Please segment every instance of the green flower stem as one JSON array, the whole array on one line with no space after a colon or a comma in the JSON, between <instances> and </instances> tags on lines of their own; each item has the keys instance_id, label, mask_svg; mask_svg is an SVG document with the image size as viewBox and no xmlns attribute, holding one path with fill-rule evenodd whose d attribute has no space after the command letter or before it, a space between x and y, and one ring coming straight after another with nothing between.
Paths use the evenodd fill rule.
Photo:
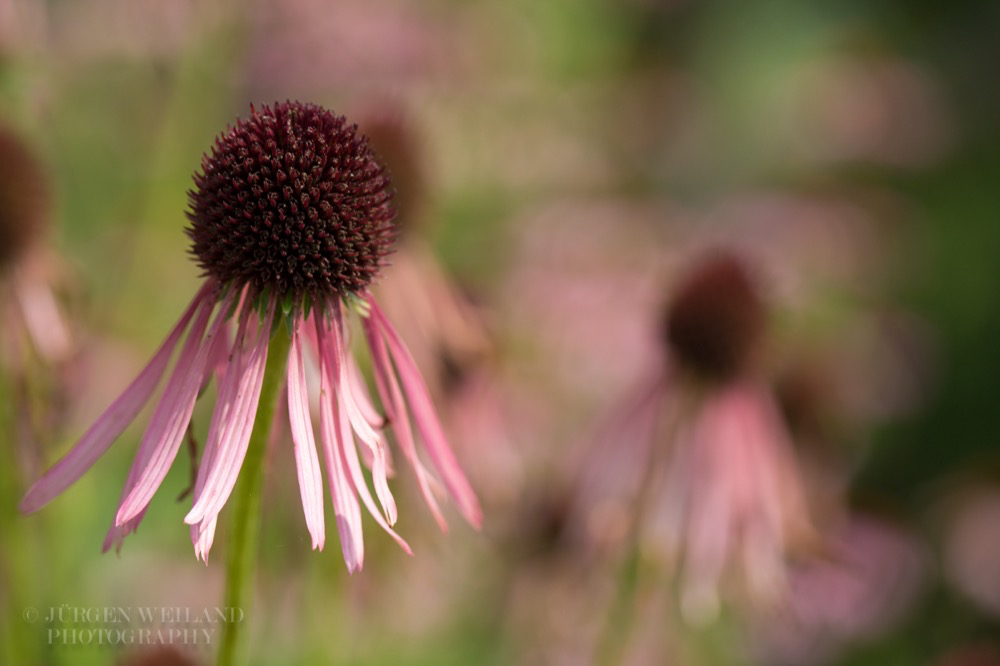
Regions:
<instances>
[{"instance_id":1,"label":"green flower stem","mask_svg":"<svg viewBox=\"0 0 1000 666\"><path fill-rule=\"evenodd\" d=\"M270 341L258 409L246 456L233 495L233 513L231 517L230 538L227 544L227 564L225 606L238 614L239 621L224 623L217 663L221 666L231 666L243 662L245 624L249 621L249 608L252 597L253 576L257 561L264 460L289 351L290 337L283 327L279 327Z\"/></svg>"}]
</instances>

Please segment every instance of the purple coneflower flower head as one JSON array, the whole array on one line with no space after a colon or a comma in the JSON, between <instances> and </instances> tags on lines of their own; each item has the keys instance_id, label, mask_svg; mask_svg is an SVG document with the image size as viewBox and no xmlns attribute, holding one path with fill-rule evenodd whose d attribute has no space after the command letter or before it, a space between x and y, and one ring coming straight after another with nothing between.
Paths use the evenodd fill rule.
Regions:
<instances>
[{"instance_id":1,"label":"purple coneflower flower head","mask_svg":"<svg viewBox=\"0 0 1000 666\"><path fill-rule=\"evenodd\" d=\"M0 127L0 155L4 158L0 162L0 266L6 267L25 254L44 232L47 220L45 205L47 195L45 181L40 168L30 151L19 138L5 128Z\"/></svg>"},{"instance_id":2,"label":"purple coneflower flower head","mask_svg":"<svg viewBox=\"0 0 1000 666\"><path fill-rule=\"evenodd\" d=\"M398 511L387 481L389 454L382 428L390 422L401 451L414 469L421 492L442 529L446 526L437 498L438 476L466 519L477 527L482 520L479 504L448 445L422 377L404 343L368 290L384 265L395 235L391 185L364 136L343 118L315 105L287 102L257 109L220 136L203 162L190 198L192 252L205 273L205 282L146 368L61 461L29 490L20 508L34 512L72 484L102 455L148 400L163 376L176 346L182 347L131 467L105 550L135 530L180 448L200 391L214 376L218 378L218 394L192 493L193 507L186 517L197 556L205 560L212 545L217 519L232 491L247 451L260 396L269 343L275 335L291 336L286 378L289 420L306 524L315 549L325 542L322 454L344 557L350 572L362 566L361 504L408 553L410 547L392 530ZM372 356L375 382L385 416L377 411L350 350L348 319L351 312L358 316ZM314 357L320 369L318 454L309 402L305 368L306 355ZM370 468L375 494L370 492L361 462ZM431 464L425 464L416 445L419 440Z\"/></svg>"},{"instance_id":3,"label":"purple coneflower flower head","mask_svg":"<svg viewBox=\"0 0 1000 666\"><path fill-rule=\"evenodd\" d=\"M667 309L665 325L667 343L678 368L708 383L723 383L741 374L748 369L758 348L766 319L765 307L748 271L739 260L729 254L719 254L705 260L677 289Z\"/></svg>"},{"instance_id":4,"label":"purple coneflower flower head","mask_svg":"<svg viewBox=\"0 0 1000 666\"><path fill-rule=\"evenodd\" d=\"M768 601L775 601L784 583L783 559L787 550L810 532L810 523L788 435L771 391L758 376L757 365L768 315L753 273L738 257L721 253L703 260L677 288L667 309L668 377L672 374L675 386L664 385L664 393L685 390L685 384L697 383L693 412L680 417L668 481L664 489L668 515L665 522L667 542L683 550L685 573L683 600L685 612L696 619L712 615L717 604L717 590L727 564L731 559L742 559L745 584L752 597Z\"/></svg>"},{"instance_id":5,"label":"purple coneflower flower head","mask_svg":"<svg viewBox=\"0 0 1000 666\"><path fill-rule=\"evenodd\" d=\"M591 463L592 488L605 493L609 484L622 483L636 490L643 540L652 539L651 547L681 565L681 608L690 621L704 621L715 617L719 603L719 589L730 572L737 574L752 599L767 602L776 600L783 587L785 552L811 538L812 531L792 448L772 392L761 376L758 364L768 316L754 275L738 257L719 252L699 262L674 290L665 312L664 339L667 358L637 392L623 412L611 421L608 432L616 447ZM599 505L599 511L590 517L590 530L620 531L621 518L613 503ZM623 456L622 446L636 447Z\"/></svg>"},{"instance_id":6,"label":"purple coneflower flower head","mask_svg":"<svg viewBox=\"0 0 1000 666\"><path fill-rule=\"evenodd\" d=\"M10 130L0 125L0 309L4 323L0 336L0 352L13 358L8 359L14 366L20 362L16 357L21 351L20 338L27 337L33 349L48 363L53 364L66 359L72 347L68 328L58 307L50 282L45 275L44 242L49 222L49 192L44 170L24 141Z\"/></svg>"}]
</instances>

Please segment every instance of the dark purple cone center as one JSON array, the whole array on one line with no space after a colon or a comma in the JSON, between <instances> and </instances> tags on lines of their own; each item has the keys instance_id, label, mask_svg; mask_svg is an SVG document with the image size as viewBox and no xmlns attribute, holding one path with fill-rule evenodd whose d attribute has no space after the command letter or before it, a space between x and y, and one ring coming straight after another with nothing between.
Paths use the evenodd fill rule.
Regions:
<instances>
[{"instance_id":1,"label":"dark purple cone center","mask_svg":"<svg viewBox=\"0 0 1000 666\"><path fill-rule=\"evenodd\" d=\"M750 275L740 261L729 255L721 254L704 260L678 288L668 308L666 326L667 340L675 357L682 366L707 380L724 381L746 369L762 335L765 321L765 308Z\"/></svg>"},{"instance_id":2,"label":"dark purple cone center","mask_svg":"<svg viewBox=\"0 0 1000 666\"><path fill-rule=\"evenodd\" d=\"M0 126L0 270L12 263L42 234L47 219L46 202L46 184L42 169L29 150L19 138Z\"/></svg>"},{"instance_id":3,"label":"dark purple cone center","mask_svg":"<svg viewBox=\"0 0 1000 666\"><path fill-rule=\"evenodd\" d=\"M395 236L391 184L364 137L343 118L315 105L288 102L253 110L250 117L218 137L210 155L203 157L201 172L194 175L196 189L190 192L189 233L199 265L220 282L268 289L277 295L299 297L307 293L314 297L361 293L378 274Z\"/></svg>"}]
</instances>

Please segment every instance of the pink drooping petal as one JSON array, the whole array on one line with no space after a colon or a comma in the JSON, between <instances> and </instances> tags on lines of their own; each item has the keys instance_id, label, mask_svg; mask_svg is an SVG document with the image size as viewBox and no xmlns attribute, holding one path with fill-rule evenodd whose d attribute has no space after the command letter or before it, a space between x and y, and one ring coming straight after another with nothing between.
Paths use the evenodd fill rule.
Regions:
<instances>
[{"instance_id":1,"label":"pink drooping petal","mask_svg":"<svg viewBox=\"0 0 1000 666\"><path fill-rule=\"evenodd\" d=\"M614 408L597 428L591 445L575 447L577 459L569 467L583 470L580 491L585 497L620 494L624 490L631 492L638 489L644 470L651 458L651 442L657 437L648 430L656 427L660 420L666 399L667 387L671 385L669 374L658 369L641 382Z\"/></svg>"},{"instance_id":2,"label":"pink drooping petal","mask_svg":"<svg viewBox=\"0 0 1000 666\"><path fill-rule=\"evenodd\" d=\"M61 314L54 295L49 285L36 279L21 279L15 289L23 314L26 327L35 347L48 363L57 363L67 358L72 346L70 332Z\"/></svg>"},{"instance_id":3,"label":"pink drooping petal","mask_svg":"<svg viewBox=\"0 0 1000 666\"><path fill-rule=\"evenodd\" d=\"M347 365L349 388L358 407L370 425L377 430L383 430L389 422L384 415L380 413L373 403L366 383L359 367L352 355L348 354L345 359ZM395 469L390 447L384 445L385 440L382 436L381 440L384 454L387 477L391 478L395 476ZM372 469L376 458L368 447L361 449L361 456L367 469Z\"/></svg>"},{"instance_id":4,"label":"pink drooping petal","mask_svg":"<svg viewBox=\"0 0 1000 666\"><path fill-rule=\"evenodd\" d=\"M365 419L373 428L380 429L384 427L386 419L375 407L369 395L366 383L356 361L349 353L346 357L347 375L355 401Z\"/></svg>"},{"instance_id":5,"label":"pink drooping petal","mask_svg":"<svg viewBox=\"0 0 1000 666\"><path fill-rule=\"evenodd\" d=\"M322 550L325 540L323 482L318 459L309 408L307 386L300 334L297 325L291 340L287 376L288 410L302 504L308 529L312 538L312 548Z\"/></svg>"},{"instance_id":6,"label":"pink drooping petal","mask_svg":"<svg viewBox=\"0 0 1000 666\"><path fill-rule=\"evenodd\" d=\"M344 394L347 417L358 436L365 444L374 447L380 436L364 417L354 400L347 377L345 342L342 327L342 314L338 303L334 301L330 303L330 308L334 315L334 323L326 332L326 338L320 338L320 344L328 344L330 348L329 352L333 361L330 366L335 374L334 385L339 395Z\"/></svg>"},{"instance_id":7,"label":"pink drooping petal","mask_svg":"<svg viewBox=\"0 0 1000 666\"><path fill-rule=\"evenodd\" d=\"M196 557L207 564L208 557L213 544L217 526L217 519L213 518L191 526L192 539L194 546Z\"/></svg>"},{"instance_id":8,"label":"pink drooping petal","mask_svg":"<svg viewBox=\"0 0 1000 666\"><path fill-rule=\"evenodd\" d=\"M205 333L213 304L208 302L200 310L162 397L144 434L133 468L137 473L133 486L119 507L115 520L116 525L124 525L141 513L157 490L175 458L191 418L209 352L225 318L225 307L219 308L211 325Z\"/></svg>"},{"instance_id":9,"label":"pink drooping petal","mask_svg":"<svg viewBox=\"0 0 1000 666\"><path fill-rule=\"evenodd\" d=\"M213 545L217 524L217 519L200 521L190 526L190 534L196 557L207 564L208 556ZM199 465L198 473L192 495L192 505L197 502L201 495L205 479L202 470L213 467L218 453L218 439L214 438L206 441ZM217 404L227 397L222 395L222 386L225 376L225 371L229 368L240 368L243 360L242 345L242 337L237 337L219 382L220 388L217 398ZM231 401L231 395L227 398Z\"/></svg>"},{"instance_id":10,"label":"pink drooping petal","mask_svg":"<svg viewBox=\"0 0 1000 666\"><path fill-rule=\"evenodd\" d=\"M765 461L769 459L775 494L768 497L767 517L774 524L780 524L781 540L786 543L798 539L815 538L814 526L809 515L806 495L796 461L792 442L781 416L773 395L762 387L754 387L753 392L757 403L756 416L760 442L768 444L759 459Z\"/></svg>"},{"instance_id":11,"label":"pink drooping petal","mask_svg":"<svg viewBox=\"0 0 1000 666\"><path fill-rule=\"evenodd\" d=\"M432 480L417 453L406 406L400 387L393 371L384 340L376 329L375 324L370 317L362 321L371 352L374 366L377 387L384 405L388 413L400 447L415 473L420 491L441 531L447 531L447 525L432 487Z\"/></svg>"},{"instance_id":12,"label":"pink drooping petal","mask_svg":"<svg viewBox=\"0 0 1000 666\"><path fill-rule=\"evenodd\" d=\"M335 411L336 397L332 379L335 375L326 345L320 344L319 349L321 385L320 397L321 431L325 464L344 558L349 574L361 569L363 563L364 551L360 509L357 499L352 490L343 464L340 420L346 419L346 415ZM324 336L322 317L315 318L318 339L322 340Z\"/></svg>"},{"instance_id":13,"label":"pink drooping petal","mask_svg":"<svg viewBox=\"0 0 1000 666\"><path fill-rule=\"evenodd\" d=\"M414 421L420 433L431 459L463 515L469 523L478 528L482 522L482 510L474 493L449 446L433 405L426 385L412 357L395 330L371 297L368 297L372 316L384 336L412 411Z\"/></svg>"},{"instance_id":14,"label":"pink drooping petal","mask_svg":"<svg viewBox=\"0 0 1000 666\"><path fill-rule=\"evenodd\" d=\"M733 521L732 490L720 465L725 466L724 452L733 444L731 434L724 431L727 425L714 420L703 414L694 434L694 468L701 471L700 482L694 490L695 496L691 497L685 565L685 580L682 600L684 612L690 621L701 623L713 619L718 611L718 586L729 552Z\"/></svg>"},{"instance_id":15,"label":"pink drooping petal","mask_svg":"<svg viewBox=\"0 0 1000 666\"><path fill-rule=\"evenodd\" d=\"M237 383L235 379L243 375L245 355L243 348L246 334L249 311L242 311L235 338L218 381L219 386L213 418L202 454L192 495L192 506L201 498L208 471L215 466L219 448L218 423L226 421L222 414L228 414L232 408ZM206 563L214 540L217 522L214 518L201 521L190 526L190 534L196 557ZM212 369L207 367L205 373L206 379L212 374ZM216 412L220 413L220 418L215 418ZM230 376L229 382L226 381L226 375Z\"/></svg>"},{"instance_id":16,"label":"pink drooping petal","mask_svg":"<svg viewBox=\"0 0 1000 666\"><path fill-rule=\"evenodd\" d=\"M679 554L687 526L687 519L693 494L701 482L695 461L697 458L694 443L690 432L686 429L679 431L673 453L665 473L658 505L662 510L658 515L658 526L662 528L662 537L665 549L672 557Z\"/></svg>"},{"instance_id":17,"label":"pink drooping petal","mask_svg":"<svg viewBox=\"0 0 1000 666\"><path fill-rule=\"evenodd\" d=\"M213 285L208 282L197 294L148 364L130 385L96 421L71 450L28 490L19 507L23 513L35 512L65 490L84 474L100 457L135 417L152 395L164 372L177 343L197 308L203 304L211 293Z\"/></svg>"},{"instance_id":18,"label":"pink drooping petal","mask_svg":"<svg viewBox=\"0 0 1000 666\"><path fill-rule=\"evenodd\" d=\"M783 547L772 527L760 516L747 520L742 531L742 552L748 590L755 599L767 603L772 603L779 599L786 588L787 582Z\"/></svg>"},{"instance_id":19,"label":"pink drooping petal","mask_svg":"<svg viewBox=\"0 0 1000 666\"><path fill-rule=\"evenodd\" d=\"M341 418L340 440L344 445L342 449L343 461L348 471L354 488L372 517L400 546L406 553L412 555L412 551L406 541L401 538L391 527L395 519L395 512L388 522L378 510L367 486L357 453L357 449L353 444L353 436L347 420ZM339 402L340 411L344 409L342 398Z\"/></svg>"},{"instance_id":20,"label":"pink drooping petal","mask_svg":"<svg viewBox=\"0 0 1000 666\"><path fill-rule=\"evenodd\" d=\"M385 446L382 436L371 427L356 403L348 373L347 366L346 339L343 333L343 324L339 304L334 304L331 309L334 313L335 322L328 333L328 341L330 345L330 353L335 361L331 366L339 370L333 383L336 388L341 414L346 414L354 431L364 445L372 459L372 474L377 496L390 525L395 523L397 518L397 507L388 485ZM353 438L345 441L345 446L353 446Z\"/></svg>"},{"instance_id":21,"label":"pink drooping petal","mask_svg":"<svg viewBox=\"0 0 1000 666\"><path fill-rule=\"evenodd\" d=\"M742 433L740 464L746 478L744 494L748 515L763 520L775 534L778 541L782 541L781 479L777 467L779 463L776 439L779 435L763 417L762 411L764 407L753 393L753 388L731 388L729 397L732 419L740 425Z\"/></svg>"},{"instance_id":22,"label":"pink drooping petal","mask_svg":"<svg viewBox=\"0 0 1000 666\"><path fill-rule=\"evenodd\" d=\"M107 553L113 546L117 553L120 552L125 538L129 535L136 531L146 512L146 508L138 514L138 515L122 525L116 525L113 519L111 525L102 544L102 553ZM122 498L126 495L123 493Z\"/></svg>"},{"instance_id":23,"label":"pink drooping petal","mask_svg":"<svg viewBox=\"0 0 1000 666\"><path fill-rule=\"evenodd\" d=\"M219 513L231 494L246 455L258 407L275 307L273 302L267 306L266 314L257 334L257 339L249 353L245 367L227 370L221 393L232 391L232 399L223 401L217 404L210 424L209 439L217 438L218 450L210 468L200 470L198 475L205 474L205 479L201 494L185 518L185 522L192 524L214 519ZM238 333L237 337L242 338L245 333ZM247 325L241 320L241 329Z\"/></svg>"},{"instance_id":24,"label":"pink drooping petal","mask_svg":"<svg viewBox=\"0 0 1000 666\"><path fill-rule=\"evenodd\" d=\"M340 328L344 353L344 372L349 383L355 405L372 428L376 430L382 430L386 424L386 418L375 406L359 366L350 352L349 328L345 319L342 316ZM339 301L336 305L337 311L341 311Z\"/></svg>"},{"instance_id":25,"label":"pink drooping petal","mask_svg":"<svg viewBox=\"0 0 1000 666\"><path fill-rule=\"evenodd\" d=\"M208 355L199 394L204 392L212 378L216 379L217 385L221 386L229 360L230 352L234 347L230 343L229 322L225 322L215 339Z\"/></svg>"}]
</instances>

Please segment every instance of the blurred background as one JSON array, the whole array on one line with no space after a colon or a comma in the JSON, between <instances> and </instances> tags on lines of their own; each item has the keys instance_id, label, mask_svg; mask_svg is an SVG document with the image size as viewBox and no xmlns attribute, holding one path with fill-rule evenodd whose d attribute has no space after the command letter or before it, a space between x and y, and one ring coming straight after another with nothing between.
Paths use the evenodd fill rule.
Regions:
<instances>
[{"instance_id":1,"label":"blurred background","mask_svg":"<svg viewBox=\"0 0 1000 666\"><path fill-rule=\"evenodd\" d=\"M226 541L221 537L206 567L194 559L179 501L190 474L183 455L120 555L100 551L149 410L81 481L37 515L20 516L15 505L29 483L64 453L142 367L200 285L183 230L191 177L217 134L256 105L294 99L322 104L362 125L395 176L402 228L399 257L378 287L430 381L456 450L486 508L484 529L477 534L450 511L450 533L440 534L405 469L392 481L401 507L398 528L416 552L409 558L369 521L365 570L348 577L336 543L310 552L287 433L269 457L256 602L248 616L252 664L1000 664L1000 86L1000 5L992 2L715 0L275 1L0 0L0 128L32 156L0 144L0 226L36 225L30 245L1 229L0 261L3 355L0 370L0 617L0 664L213 663L214 646L175 644L172 656L135 645L72 644L51 630L108 628L107 617L46 622L48 609L212 608L220 604ZM638 507L627 501L587 510L600 451L642 466L645 454L601 432L663 354L662 320L672 289L701 254L721 245L752 265L769 314L763 375L794 443L795 463L822 546L785 554L787 586L764 606L724 587L719 612L693 621L681 610L677 571L650 546L629 547L621 529ZM58 312L39 337L7 301L37 283L53 295ZM204 434L213 400L207 394L194 413L195 429ZM37 191L17 178L37 166ZM28 213L9 202L31 189ZM427 300L405 292L416 280ZM10 334L21 318L30 335Z\"/></svg>"}]
</instances>

